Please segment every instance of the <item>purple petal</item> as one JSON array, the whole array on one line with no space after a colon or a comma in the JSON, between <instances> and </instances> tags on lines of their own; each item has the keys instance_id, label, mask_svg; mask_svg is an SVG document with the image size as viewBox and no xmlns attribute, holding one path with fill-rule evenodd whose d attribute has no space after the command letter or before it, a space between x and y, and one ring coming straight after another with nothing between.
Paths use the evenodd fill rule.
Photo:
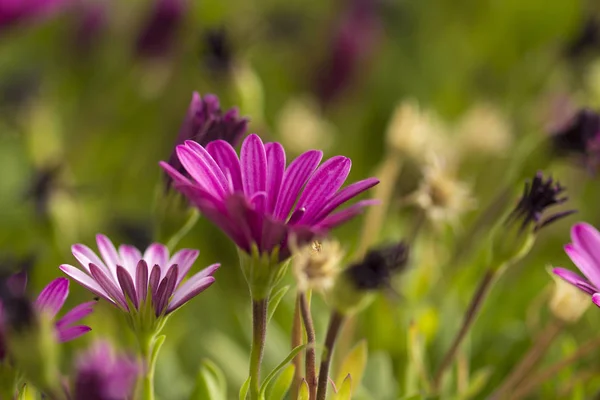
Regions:
<instances>
[{"instance_id":1,"label":"purple petal","mask_svg":"<svg viewBox=\"0 0 600 400\"><path fill-rule=\"evenodd\" d=\"M281 187L273 215L276 219L285 220L289 217L292 207L295 203L301 190L318 165L322 157L322 152L316 150L312 150L302 154L298 157L289 165L284 174L283 182Z\"/></svg>"},{"instance_id":2,"label":"purple petal","mask_svg":"<svg viewBox=\"0 0 600 400\"><path fill-rule=\"evenodd\" d=\"M131 276L135 276L136 268L139 261L143 258L141 253L138 249L133 246L129 245L121 245L119 248L119 252L120 258L123 264L123 267L128 271Z\"/></svg>"},{"instance_id":3,"label":"purple petal","mask_svg":"<svg viewBox=\"0 0 600 400\"><path fill-rule=\"evenodd\" d=\"M157 265L166 271L160 276L162 277L166 272L167 265L169 258L169 252L166 246L162 244L158 243L152 243L147 249L144 254L143 258L147 264L152 266Z\"/></svg>"},{"instance_id":4,"label":"purple petal","mask_svg":"<svg viewBox=\"0 0 600 400\"><path fill-rule=\"evenodd\" d=\"M263 222L263 234L261 246L262 249L272 249L276 246L283 244L287 236L287 232L288 228L283 221L274 220L267 216Z\"/></svg>"},{"instance_id":5,"label":"purple petal","mask_svg":"<svg viewBox=\"0 0 600 400\"><path fill-rule=\"evenodd\" d=\"M169 163L160 160L159 165L172 179L173 183L186 184L191 184L192 182L169 164Z\"/></svg>"},{"instance_id":6,"label":"purple petal","mask_svg":"<svg viewBox=\"0 0 600 400\"><path fill-rule=\"evenodd\" d=\"M156 316L161 315L165 310L167 306L169 299L172 295L175 289L175 285L178 277L178 267L179 266L175 265L171 268L170 268L167 274L160 284L154 304Z\"/></svg>"},{"instance_id":7,"label":"purple petal","mask_svg":"<svg viewBox=\"0 0 600 400\"><path fill-rule=\"evenodd\" d=\"M227 186L225 177L212 157L207 153L205 149L198 145L197 148L192 149L194 142L186 141L185 145L180 145L176 147L177 154L182 164L195 181L205 190L218 198L222 198L226 192Z\"/></svg>"},{"instance_id":8,"label":"purple petal","mask_svg":"<svg viewBox=\"0 0 600 400\"><path fill-rule=\"evenodd\" d=\"M295 208L297 209L304 208L308 211L309 216L321 211L326 202L336 193L346 180L351 168L351 163L350 159L342 156L337 156L329 159L318 168L307 183L305 188L302 193Z\"/></svg>"},{"instance_id":9,"label":"purple petal","mask_svg":"<svg viewBox=\"0 0 600 400\"><path fill-rule=\"evenodd\" d=\"M179 269L179 275L176 284L177 288L181 282L188 273L191 267L195 261L199 254L199 250L186 249L182 249L175 254L169 261L169 265L178 265Z\"/></svg>"},{"instance_id":10,"label":"purple petal","mask_svg":"<svg viewBox=\"0 0 600 400\"><path fill-rule=\"evenodd\" d=\"M596 306L600 307L600 293L596 293L592 295L592 300Z\"/></svg>"},{"instance_id":11,"label":"purple petal","mask_svg":"<svg viewBox=\"0 0 600 400\"><path fill-rule=\"evenodd\" d=\"M265 192L267 183L267 162L265 148L259 136L255 134L250 134L244 141L241 148L240 156L240 160L242 176L242 181L244 192L249 199L257 192ZM265 206L264 202L258 204L257 210L261 213Z\"/></svg>"},{"instance_id":12,"label":"purple petal","mask_svg":"<svg viewBox=\"0 0 600 400\"><path fill-rule=\"evenodd\" d=\"M243 192L243 187L240 163L237 155L231 144L223 140L216 140L209 143L206 148L210 154L217 163L225 175L228 176L231 181L231 186L232 192Z\"/></svg>"},{"instance_id":13,"label":"purple petal","mask_svg":"<svg viewBox=\"0 0 600 400\"><path fill-rule=\"evenodd\" d=\"M88 247L84 245L80 244L76 244L72 246L72 253L77 260L81 264L85 271L89 273L89 264L92 263L103 268L108 272L110 272L102 260Z\"/></svg>"},{"instance_id":14,"label":"purple petal","mask_svg":"<svg viewBox=\"0 0 600 400\"><path fill-rule=\"evenodd\" d=\"M117 276L120 287L125 296L132 302L136 309L139 308L138 296L137 295L132 277L130 275L124 267L117 266Z\"/></svg>"},{"instance_id":15,"label":"purple petal","mask_svg":"<svg viewBox=\"0 0 600 400\"><path fill-rule=\"evenodd\" d=\"M309 210L299 223L303 223L310 225L317 223L324 218L338 207L347 201L357 196L363 192L378 184L379 180L375 178L369 178L364 180L354 183L346 187L333 196L321 210L313 208Z\"/></svg>"},{"instance_id":16,"label":"purple petal","mask_svg":"<svg viewBox=\"0 0 600 400\"><path fill-rule=\"evenodd\" d=\"M149 280L148 289L149 293L148 294L152 300L155 305L156 303L156 297L160 281L161 271L159 266L158 265L154 265L151 272Z\"/></svg>"},{"instance_id":17,"label":"purple petal","mask_svg":"<svg viewBox=\"0 0 600 400\"><path fill-rule=\"evenodd\" d=\"M578 223L573 226L571 230L571 235L574 247L579 255L587 261L587 272L582 270L584 274L596 287L600 287L600 234L595 228L588 224L584 223Z\"/></svg>"},{"instance_id":18,"label":"purple petal","mask_svg":"<svg viewBox=\"0 0 600 400\"><path fill-rule=\"evenodd\" d=\"M72 340L77 338L90 331L91 331L91 328L87 326L71 326L73 327L62 328L58 330L59 341L64 343Z\"/></svg>"},{"instance_id":19,"label":"purple petal","mask_svg":"<svg viewBox=\"0 0 600 400\"><path fill-rule=\"evenodd\" d=\"M269 214L272 214L275 208L284 176L286 161L286 155L283 146L278 143L274 142L265 144L267 164L267 182L266 191L268 195L266 209Z\"/></svg>"},{"instance_id":20,"label":"purple petal","mask_svg":"<svg viewBox=\"0 0 600 400\"><path fill-rule=\"evenodd\" d=\"M116 279L116 266L121 264L118 254L115 247L108 237L99 233L96 237L98 248L106 266L108 267L113 278Z\"/></svg>"},{"instance_id":21,"label":"purple petal","mask_svg":"<svg viewBox=\"0 0 600 400\"><path fill-rule=\"evenodd\" d=\"M117 305L125 311L128 311L128 307L124 296L122 292L116 285L114 281L110 278L98 267L94 264L90 264L90 271L93 277L96 281L104 290L114 301Z\"/></svg>"},{"instance_id":22,"label":"purple petal","mask_svg":"<svg viewBox=\"0 0 600 400\"><path fill-rule=\"evenodd\" d=\"M582 278L577 274L567 269L561 268L553 268L552 271L553 273L565 281L579 288L584 291L590 295L598 291L598 290L591 285L588 281Z\"/></svg>"},{"instance_id":23,"label":"purple petal","mask_svg":"<svg viewBox=\"0 0 600 400\"><path fill-rule=\"evenodd\" d=\"M147 263L143 260L139 260L136 270L136 290L138 294L140 304L143 304L146 300L148 289L148 268Z\"/></svg>"},{"instance_id":24,"label":"purple petal","mask_svg":"<svg viewBox=\"0 0 600 400\"><path fill-rule=\"evenodd\" d=\"M197 273L181 285L175 292L168 306L167 313L169 313L180 307L192 298L210 286L215 280L211 275L219 268L219 264L214 264Z\"/></svg>"},{"instance_id":25,"label":"purple petal","mask_svg":"<svg viewBox=\"0 0 600 400\"><path fill-rule=\"evenodd\" d=\"M114 301L100 286L94 279L79 269L70 265L64 264L58 267L66 274L83 286L95 294L107 300L112 303L114 303Z\"/></svg>"},{"instance_id":26,"label":"purple petal","mask_svg":"<svg viewBox=\"0 0 600 400\"><path fill-rule=\"evenodd\" d=\"M583 274L594 286L599 287L600 279L600 272L595 266L591 260L583 253L579 251L575 245L571 244L564 245L564 250L578 268Z\"/></svg>"},{"instance_id":27,"label":"purple petal","mask_svg":"<svg viewBox=\"0 0 600 400\"><path fill-rule=\"evenodd\" d=\"M379 204L379 200L371 199L367 200L360 201L349 207L343 210L330 215L317 224L315 228L326 231L333 229L337 226L342 224L360 214L365 206Z\"/></svg>"},{"instance_id":28,"label":"purple petal","mask_svg":"<svg viewBox=\"0 0 600 400\"><path fill-rule=\"evenodd\" d=\"M96 303L96 301L89 302L83 303L75 307L69 311L61 318L56 322L57 329L65 328L70 325L82 319L88 315L93 312L93 308Z\"/></svg>"},{"instance_id":29,"label":"purple petal","mask_svg":"<svg viewBox=\"0 0 600 400\"><path fill-rule=\"evenodd\" d=\"M57 278L50 282L42 291L37 298L36 303L36 307L41 311L48 313L53 319L62 307L68 296L69 292L69 280L66 278Z\"/></svg>"},{"instance_id":30,"label":"purple petal","mask_svg":"<svg viewBox=\"0 0 600 400\"><path fill-rule=\"evenodd\" d=\"M244 238L244 243L247 243L247 248L242 247L245 251L249 251L252 243L260 244L262 236L262 222L258 213L250 207L250 206L242 194L234 194L226 199L226 206L229 214L233 221L237 226Z\"/></svg>"}]
</instances>

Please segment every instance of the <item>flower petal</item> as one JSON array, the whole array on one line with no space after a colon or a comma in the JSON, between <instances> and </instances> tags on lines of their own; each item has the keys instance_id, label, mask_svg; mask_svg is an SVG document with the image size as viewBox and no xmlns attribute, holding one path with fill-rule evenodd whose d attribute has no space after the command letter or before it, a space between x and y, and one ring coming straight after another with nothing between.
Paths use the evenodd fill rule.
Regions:
<instances>
[{"instance_id":1,"label":"flower petal","mask_svg":"<svg viewBox=\"0 0 600 400\"><path fill-rule=\"evenodd\" d=\"M176 284L177 288L181 282L188 273L191 267L195 261L199 254L198 250L187 249L183 249L174 254L167 264L172 265L178 265L179 269L179 275Z\"/></svg>"},{"instance_id":2,"label":"flower petal","mask_svg":"<svg viewBox=\"0 0 600 400\"><path fill-rule=\"evenodd\" d=\"M157 292L156 300L154 302L155 312L157 317L163 314L168 304L169 299L172 295L175 289L175 285L178 277L178 266L174 265L168 272L164 279L162 281Z\"/></svg>"},{"instance_id":3,"label":"flower petal","mask_svg":"<svg viewBox=\"0 0 600 400\"><path fill-rule=\"evenodd\" d=\"M267 184L267 161L265 148L259 136L255 134L250 134L244 141L241 148L240 156L240 160L242 176L242 181L244 192L249 199L257 192L265 192ZM264 210L265 205L262 201L256 209L260 212Z\"/></svg>"},{"instance_id":4,"label":"flower petal","mask_svg":"<svg viewBox=\"0 0 600 400\"><path fill-rule=\"evenodd\" d=\"M579 251L579 248L572 244L568 244L564 246L564 250L578 268L589 281L596 287L600 287L600 271L586 255L586 254Z\"/></svg>"},{"instance_id":5,"label":"flower petal","mask_svg":"<svg viewBox=\"0 0 600 400\"><path fill-rule=\"evenodd\" d=\"M600 293L596 293L592 295L592 300L596 306L600 307Z\"/></svg>"},{"instance_id":6,"label":"flower petal","mask_svg":"<svg viewBox=\"0 0 600 400\"><path fill-rule=\"evenodd\" d=\"M149 266L153 266L157 265L163 270L164 270L161 274L160 278L162 278L166 272L167 267L167 263L169 259L169 252L166 246L162 244L158 243L152 243L146 250L144 254L143 258Z\"/></svg>"},{"instance_id":7,"label":"flower petal","mask_svg":"<svg viewBox=\"0 0 600 400\"><path fill-rule=\"evenodd\" d=\"M80 304L69 311L61 318L56 322L57 329L64 328L82 319L88 315L93 312L93 308L97 301L91 301L84 303Z\"/></svg>"},{"instance_id":8,"label":"flower petal","mask_svg":"<svg viewBox=\"0 0 600 400\"><path fill-rule=\"evenodd\" d=\"M336 193L346 180L351 168L351 162L349 158L341 156L337 156L329 159L318 168L309 180L298 201L295 209L305 208L309 215L319 212L332 196Z\"/></svg>"},{"instance_id":9,"label":"flower petal","mask_svg":"<svg viewBox=\"0 0 600 400\"><path fill-rule=\"evenodd\" d=\"M581 277L577 274L567 269L557 267L552 269L553 273L565 281L579 288L584 291L590 295L598 291L597 289L592 286L589 282Z\"/></svg>"},{"instance_id":10,"label":"flower petal","mask_svg":"<svg viewBox=\"0 0 600 400\"><path fill-rule=\"evenodd\" d=\"M138 295L138 299L140 304L144 304L146 300L148 289L148 267L146 262L143 259L138 262L136 270L136 291Z\"/></svg>"},{"instance_id":11,"label":"flower petal","mask_svg":"<svg viewBox=\"0 0 600 400\"><path fill-rule=\"evenodd\" d=\"M89 326L74 326L58 329L59 341L64 343L75 339L92 330Z\"/></svg>"},{"instance_id":12,"label":"flower petal","mask_svg":"<svg viewBox=\"0 0 600 400\"><path fill-rule=\"evenodd\" d=\"M191 184L192 183L188 178L183 175L168 163L160 160L159 165L169 176L173 181L173 183L187 184Z\"/></svg>"},{"instance_id":13,"label":"flower petal","mask_svg":"<svg viewBox=\"0 0 600 400\"><path fill-rule=\"evenodd\" d=\"M96 237L98 248L106 266L107 266L113 278L116 280L117 277L116 272L116 266L121 264L121 261L115 247L110 239L104 235L98 234Z\"/></svg>"},{"instance_id":14,"label":"flower petal","mask_svg":"<svg viewBox=\"0 0 600 400\"><path fill-rule=\"evenodd\" d=\"M205 271L209 269L214 269L218 268L218 264L216 267L213 265L198 273L182 284L180 288L176 290L168 306L167 313L171 313L183 305L212 284L215 280L215 278L211 276L206 276Z\"/></svg>"},{"instance_id":15,"label":"flower petal","mask_svg":"<svg viewBox=\"0 0 600 400\"><path fill-rule=\"evenodd\" d=\"M102 260L97 256L95 252L88 247L82 244L76 244L71 247L72 253L77 260L81 264L85 271L89 273L89 264L92 263L103 268L108 272L110 272Z\"/></svg>"},{"instance_id":16,"label":"flower petal","mask_svg":"<svg viewBox=\"0 0 600 400\"><path fill-rule=\"evenodd\" d=\"M69 293L69 279L61 277L53 280L44 288L37 298L35 305L40 311L48 313L53 318L57 315L67 298Z\"/></svg>"},{"instance_id":17,"label":"flower petal","mask_svg":"<svg viewBox=\"0 0 600 400\"><path fill-rule=\"evenodd\" d=\"M205 190L218 198L222 198L226 191L227 187L227 180L214 160L204 148L196 143L191 141L186 141L184 145L180 145L176 147L178 157L182 164L195 181Z\"/></svg>"},{"instance_id":18,"label":"flower petal","mask_svg":"<svg viewBox=\"0 0 600 400\"><path fill-rule=\"evenodd\" d=\"M301 189L305 184L318 165L322 157L322 152L316 150L312 150L304 153L291 162L284 174L283 182L279 194L273 215L276 219L285 220L289 217L293 205L295 204Z\"/></svg>"},{"instance_id":19,"label":"flower petal","mask_svg":"<svg viewBox=\"0 0 600 400\"><path fill-rule=\"evenodd\" d=\"M117 286L113 280L102 271L99 267L94 264L90 264L90 271L92 276L95 280L114 301L117 305L125 311L128 311L129 309L123 293Z\"/></svg>"},{"instance_id":20,"label":"flower petal","mask_svg":"<svg viewBox=\"0 0 600 400\"><path fill-rule=\"evenodd\" d=\"M101 287L94 279L79 269L71 265L63 264L59 268L66 274L83 286L95 294L103 298L112 303L114 303L114 301Z\"/></svg>"},{"instance_id":21,"label":"flower petal","mask_svg":"<svg viewBox=\"0 0 600 400\"><path fill-rule=\"evenodd\" d=\"M129 245L121 245L119 248L119 252L120 258L123 264L122 266L128 271L131 276L135 276L135 274L138 262L143 258L141 253L136 247Z\"/></svg>"},{"instance_id":22,"label":"flower petal","mask_svg":"<svg viewBox=\"0 0 600 400\"><path fill-rule=\"evenodd\" d=\"M133 304L136 309L139 307L139 303L133 280L131 276L125 268L117 265L117 275L119 284L121 289L124 294Z\"/></svg>"},{"instance_id":23,"label":"flower petal","mask_svg":"<svg viewBox=\"0 0 600 400\"><path fill-rule=\"evenodd\" d=\"M318 223L315 227L320 230L328 231L345 222L353 218L361 213L365 206L379 204L379 201L375 199L366 200L360 201L349 207L343 210L330 215Z\"/></svg>"},{"instance_id":24,"label":"flower petal","mask_svg":"<svg viewBox=\"0 0 600 400\"><path fill-rule=\"evenodd\" d=\"M267 163L267 183L266 187L267 197L266 211L270 214L272 214L276 205L285 172L286 158L285 150L281 144L274 142L265 144L266 157Z\"/></svg>"},{"instance_id":25,"label":"flower petal","mask_svg":"<svg viewBox=\"0 0 600 400\"><path fill-rule=\"evenodd\" d=\"M225 175L229 177L232 192L243 192L243 187L240 163L237 154L231 144L223 140L216 140L211 142L207 145L206 149L216 162Z\"/></svg>"},{"instance_id":26,"label":"flower petal","mask_svg":"<svg viewBox=\"0 0 600 400\"><path fill-rule=\"evenodd\" d=\"M161 273L160 268L158 265L154 265L152 268L150 275L148 286L148 295L152 300L155 305L155 300L157 293L160 281L160 277Z\"/></svg>"}]
</instances>

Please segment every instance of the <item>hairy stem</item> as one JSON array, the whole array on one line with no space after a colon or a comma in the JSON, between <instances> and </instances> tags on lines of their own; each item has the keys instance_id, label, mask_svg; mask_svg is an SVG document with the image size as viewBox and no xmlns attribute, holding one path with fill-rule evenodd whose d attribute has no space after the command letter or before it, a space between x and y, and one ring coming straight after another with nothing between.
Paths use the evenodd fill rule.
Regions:
<instances>
[{"instance_id":1,"label":"hairy stem","mask_svg":"<svg viewBox=\"0 0 600 400\"><path fill-rule=\"evenodd\" d=\"M252 299L252 308L253 334L249 372L251 379L250 390L251 400L259 400L260 382L260 369L263 356L266 334L268 310L268 298L264 298L259 300Z\"/></svg>"},{"instance_id":2,"label":"hairy stem","mask_svg":"<svg viewBox=\"0 0 600 400\"><path fill-rule=\"evenodd\" d=\"M299 300L301 312L307 338L305 369L306 380L309 388L309 399L312 400L316 399L317 384L316 363L316 337L309 304L305 292L301 292L299 295Z\"/></svg>"},{"instance_id":3,"label":"hairy stem","mask_svg":"<svg viewBox=\"0 0 600 400\"><path fill-rule=\"evenodd\" d=\"M344 321L345 317L341 314L334 310L331 315L324 345L322 353L319 373L318 386L316 398L318 400L326 400L328 381L330 364L336 339Z\"/></svg>"},{"instance_id":4,"label":"hairy stem","mask_svg":"<svg viewBox=\"0 0 600 400\"><path fill-rule=\"evenodd\" d=\"M437 391L444 375L447 370L452 364L459 348L477 317L480 309L491 287L495 277L495 270L491 269L488 269L481 280L465 314L461 327L454 339L451 346L445 355L436 373L433 384L433 389Z\"/></svg>"},{"instance_id":5,"label":"hairy stem","mask_svg":"<svg viewBox=\"0 0 600 400\"><path fill-rule=\"evenodd\" d=\"M291 340L291 349L295 348L303 343L302 324L302 319L300 309L300 300L299 295L297 295L295 304L293 320ZM294 378L290 389L291 399L297 399L299 388L303 378L301 367L303 362L302 351L296 355L292 361L295 367Z\"/></svg>"}]
</instances>

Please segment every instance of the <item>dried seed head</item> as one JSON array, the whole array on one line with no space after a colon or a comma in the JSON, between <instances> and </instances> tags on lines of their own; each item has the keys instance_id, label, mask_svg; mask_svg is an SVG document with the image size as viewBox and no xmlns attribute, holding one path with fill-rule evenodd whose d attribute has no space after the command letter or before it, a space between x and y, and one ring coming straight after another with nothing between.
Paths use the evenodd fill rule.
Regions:
<instances>
[{"instance_id":1,"label":"dried seed head","mask_svg":"<svg viewBox=\"0 0 600 400\"><path fill-rule=\"evenodd\" d=\"M331 288L339 271L340 263L344 255L339 242L331 240L315 241L300 248L294 247L293 271L297 281L299 290L304 291L310 289L324 291Z\"/></svg>"}]
</instances>

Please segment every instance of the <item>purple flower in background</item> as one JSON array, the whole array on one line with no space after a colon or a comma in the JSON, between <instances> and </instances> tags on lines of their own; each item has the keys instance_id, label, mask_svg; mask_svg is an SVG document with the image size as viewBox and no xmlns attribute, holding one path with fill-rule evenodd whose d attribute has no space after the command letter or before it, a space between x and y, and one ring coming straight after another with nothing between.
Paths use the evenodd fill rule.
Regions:
<instances>
[{"instance_id":1,"label":"purple flower in background","mask_svg":"<svg viewBox=\"0 0 600 400\"><path fill-rule=\"evenodd\" d=\"M565 245L564 250L581 272L585 278L567 269L561 268L553 268L553 273L591 296L595 304L600 307L600 233L592 226L586 223L576 223L571 230L571 237L572 243Z\"/></svg>"},{"instance_id":2,"label":"purple flower in background","mask_svg":"<svg viewBox=\"0 0 600 400\"><path fill-rule=\"evenodd\" d=\"M139 55L147 57L159 57L170 53L176 41L178 32L187 9L187 4L186 0L157 0L154 4L147 20L141 30L136 42L136 50Z\"/></svg>"},{"instance_id":3,"label":"purple flower in background","mask_svg":"<svg viewBox=\"0 0 600 400\"><path fill-rule=\"evenodd\" d=\"M106 236L98 234L96 238L101 259L86 245L78 244L72 245L72 253L83 268L79 268L66 264L61 265L60 269L83 286L115 305L123 311L133 313L151 306L157 318L171 313L209 287L216 280L212 276L220 264L213 264L184 281L199 253L199 250L183 249L170 257L168 249L164 245L157 243L150 245L143 254L135 247L128 245L121 245L117 251L112 242Z\"/></svg>"},{"instance_id":4,"label":"purple flower in background","mask_svg":"<svg viewBox=\"0 0 600 400\"><path fill-rule=\"evenodd\" d=\"M10 277L6 282L6 291L0 304L0 336L4 337L4 327L6 323L16 326L27 324L23 319L29 318L22 311L21 307L14 308L13 305L23 304L20 302L11 300L24 298L27 279L25 273L19 273ZM57 278L49 283L38 296L34 304L33 310L46 315L54 320L62 308L69 294L69 281L65 278ZM80 304L69 311L55 322L57 337L60 342L70 341L90 331L91 327L75 324L80 320L90 314L93 310L94 301ZM5 356L5 347L2 343L2 351L0 355L0 359Z\"/></svg>"},{"instance_id":5,"label":"purple flower in background","mask_svg":"<svg viewBox=\"0 0 600 400\"><path fill-rule=\"evenodd\" d=\"M600 165L600 114L589 109L582 109L562 128L552 134L553 144L556 151L559 155L566 155L575 157L590 170L595 171Z\"/></svg>"},{"instance_id":6,"label":"purple flower in background","mask_svg":"<svg viewBox=\"0 0 600 400\"><path fill-rule=\"evenodd\" d=\"M75 11L74 43L75 49L81 54L88 54L94 49L94 45L98 44L106 29L108 24L107 5L105 0L92 1L82 2Z\"/></svg>"},{"instance_id":7,"label":"purple flower in background","mask_svg":"<svg viewBox=\"0 0 600 400\"><path fill-rule=\"evenodd\" d=\"M320 69L317 78L317 92L322 102L326 104L336 98L349 86L364 62L368 59L377 43L378 37L382 28L376 0L348 0L346 9L342 11L338 27L333 37L331 46L330 55L325 64Z\"/></svg>"},{"instance_id":8,"label":"purple flower in background","mask_svg":"<svg viewBox=\"0 0 600 400\"><path fill-rule=\"evenodd\" d=\"M222 140L213 141L204 146L190 140L175 148L178 158L191 178L186 177L167 163L161 161L161 165L172 178L176 187L210 220L228 235L240 249L251 255L253 246L262 254L270 254L278 248L280 262L290 256L288 237L295 235L299 246L358 215L366 205L373 204L373 200L361 201L342 211L333 212L341 205L378 183L378 179L370 178L340 189L350 172L351 160L342 156L333 157L318 167L323 155L321 151L311 150L299 156L286 167L286 156L283 146L277 142L264 144L257 135L253 134L244 139L239 158L231 144Z\"/></svg>"},{"instance_id":9,"label":"purple flower in background","mask_svg":"<svg viewBox=\"0 0 600 400\"><path fill-rule=\"evenodd\" d=\"M137 378L141 371L139 363L132 357L125 355L117 355L111 345L106 342L97 342L85 353L77 358L74 382L74 400L122 400L131 398Z\"/></svg>"},{"instance_id":10,"label":"purple flower in background","mask_svg":"<svg viewBox=\"0 0 600 400\"><path fill-rule=\"evenodd\" d=\"M203 146L207 146L209 142L220 139L236 146L246 132L248 119L239 116L239 112L237 108L232 108L224 113L221 111L219 100L215 95L209 94L201 98L197 92L194 92L185 118L178 135L176 145L182 144L187 140L192 140ZM169 164L182 175L189 176L179 160L175 150L174 150L169 159Z\"/></svg>"},{"instance_id":11,"label":"purple flower in background","mask_svg":"<svg viewBox=\"0 0 600 400\"><path fill-rule=\"evenodd\" d=\"M73 4L73 0L2 0L0 3L0 31L9 27L33 20L36 20L48 18L62 11Z\"/></svg>"}]
</instances>

